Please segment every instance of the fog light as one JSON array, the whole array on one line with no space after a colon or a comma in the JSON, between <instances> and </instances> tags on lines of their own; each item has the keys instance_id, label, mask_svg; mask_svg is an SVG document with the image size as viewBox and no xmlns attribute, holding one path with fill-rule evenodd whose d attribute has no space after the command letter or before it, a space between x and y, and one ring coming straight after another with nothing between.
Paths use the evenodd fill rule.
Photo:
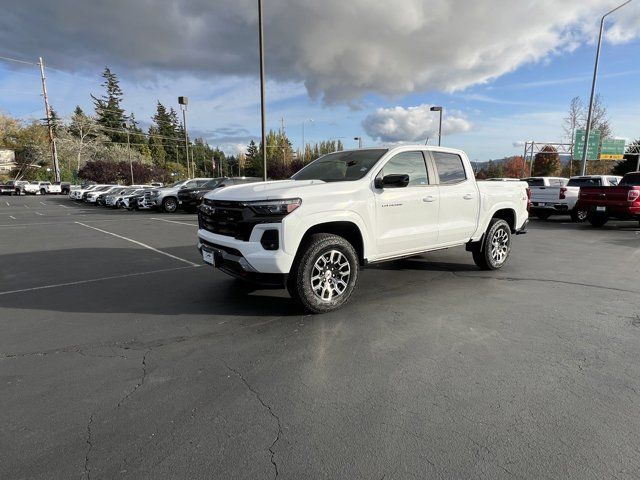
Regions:
<instances>
[{"instance_id":1,"label":"fog light","mask_svg":"<svg viewBox=\"0 0 640 480\"><path fill-rule=\"evenodd\" d=\"M278 250L279 246L279 234L278 230L272 229L264 231L260 242L265 250Z\"/></svg>"}]
</instances>

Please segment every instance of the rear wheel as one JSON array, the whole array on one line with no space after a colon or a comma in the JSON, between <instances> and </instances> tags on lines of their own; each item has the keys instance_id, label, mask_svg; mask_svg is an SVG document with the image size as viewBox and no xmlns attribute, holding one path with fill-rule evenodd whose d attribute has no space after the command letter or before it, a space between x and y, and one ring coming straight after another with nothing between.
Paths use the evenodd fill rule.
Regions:
<instances>
[{"instance_id":1,"label":"rear wheel","mask_svg":"<svg viewBox=\"0 0 640 480\"><path fill-rule=\"evenodd\" d=\"M592 226L598 228L603 226L608 222L608 218L606 215L598 214L589 214L587 218L587 219Z\"/></svg>"},{"instance_id":2,"label":"rear wheel","mask_svg":"<svg viewBox=\"0 0 640 480\"><path fill-rule=\"evenodd\" d=\"M551 216L551 212L546 211L542 210L543 211L539 211L535 212L536 217L541 220L546 220Z\"/></svg>"},{"instance_id":3,"label":"rear wheel","mask_svg":"<svg viewBox=\"0 0 640 480\"><path fill-rule=\"evenodd\" d=\"M45 195L46 194L46 190L45 189L41 189L40 192L41 195Z\"/></svg>"},{"instance_id":4,"label":"rear wheel","mask_svg":"<svg viewBox=\"0 0 640 480\"><path fill-rule=\"evenodd\" d=\"M299 254L294 262L288 279L287 288L291 296L308 311L315 313L325 313L338 309L348 301L354 290L357 282L359 264L356 252L352 245L344 238L333 234L319 233L311 236L300 248Z\"/></svg>"},{"instance_id":5,"label":"rear wheel","mask_svg":"<svg viewBox=\"0 0 640 480\"><path fill-rule=\"evenodd\" d=\"M588 212L587 210L578 209L574 208L570 213L572 221L575 222L583 222L587 220Z\"/></svg>"},{"instance_id":6,"label":"rear wheel","mask_svg":"<svg viewBox=\"0 0 640 480\"><path fill-rule=\"evenodd\" d=\"M169 197L163 200L162 204L162 208L164 212L169 213L173 213L177 210L178 204L175 198Z\"/></svg>"},{"instance_id":7,"label":"rear wheel","mask_svg":"<svg viewBox=\"0 0 640 480\"><path fill-rule=\"evenodd\" d=\"M491 221L482 242L478 244L476 249L472 251L474 261L481 270L496 270L501 268L506 262L509 256L511 247L511 229L509 225L505 220L494 218Z\"/></svg>"}]
</instances>

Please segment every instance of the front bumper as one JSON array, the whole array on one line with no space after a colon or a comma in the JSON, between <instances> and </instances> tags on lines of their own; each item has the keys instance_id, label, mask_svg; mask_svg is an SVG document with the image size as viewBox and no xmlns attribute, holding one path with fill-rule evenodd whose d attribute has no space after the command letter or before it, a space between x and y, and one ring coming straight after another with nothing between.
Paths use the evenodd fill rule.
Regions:
<instances>
[{"instance_id":1,"label":"front bumper","mask_svg":"<svg viewBox=\"0 0 640 480\"><path fill-rule=\"evenodd\" d=\"M283 275L289 273L294 257L288 254L281 249L275 250L265 250L260 241L265 230L278 230L280 238L280 245L282 245L282 224L260 224L255 226L248 241L239 240L232 237L216 234L203 229L198 229L198 249L209 248L213 251L220 250L221 260L226 260L237 263L241 266L243 271L250 273L271 274Z\"/></svg>"}]
</instances>

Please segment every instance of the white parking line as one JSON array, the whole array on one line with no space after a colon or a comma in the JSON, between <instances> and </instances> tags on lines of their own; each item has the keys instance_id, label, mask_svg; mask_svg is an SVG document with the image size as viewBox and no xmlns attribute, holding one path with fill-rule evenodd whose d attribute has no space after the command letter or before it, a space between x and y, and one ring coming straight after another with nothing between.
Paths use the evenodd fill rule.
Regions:
<instances>
[{"instance_id":1,"label":"white parking line","mask_svg":"<svg viewBox=\"0 0 640 480\"><path fill-rule=\"evenodd\" d=\"M7 206L10 206L10 203L9 202L5 202Z\"/></svg>"},{"instance_id":2,"label":"white parking line","mask_svg":"<svg viewBox=\"0 0 640 480\"><path fill-rule=\"evenodd\" d=\"M11 215L9 217L14 220L16 220L16 217L15 217Z\"/></svg>"},{"instance_id":3,"label":"white parking line","mask_svg":"<svg viewBox=\"0 0 640 480\"><path fill-rule=\"evenodd\" d=\"M45 207L46 205L46 203L45 203L41 201L40 200L40 204L44 205Z\"/></svg>"},{"instance_id":4,"label":"white parking line","mask_svg":"<svg viewBox=\"0 0 640 480\"><path fill-rule=\"evenodd\" d=\"M177 267L150 271L104 277L78 281L47 285L9 291L0 292L0 296L5 295L54 288L92 283L102 281L132 277L158 273L188 269L203 266L201 265L195 265L193 266Z\"/></svg>"},{"instance_id":5,"label":"white parking line","mask_svg":"<svg viewBox=\"0 0 640 480\"><path fill-rule=\"evenodd\" d=\"M60 206L67 209L71 207L69 207L61 204L58 205Z\"/></svg>"},{"instance_id":6,"label":"white parking line","mask_svg":"<svg viewBox=\"0 0 640 480\"><path fill-rule=\"evenodd\" d=\"M34 211L35 214L40 216L44 216L45 215L41 213L36 211L35 213Z\"/></svg>"},{"instance_id":7,"label":"white parking line","mask_svg":"<svg viewBox=\"0 0 640 480\"><path fill-rule=\"evenodd\" d=\"M189 265L195 267L200 265L190 261L173 255L150 246L141 242L104 230L79 222L74 222L77 224L103 233L108 234L121 239L138 245L163 255L183 262Z\"/></svg>"},{"instance_id":8,"label":"white parking line","mask_svg":"<svg viewBox=\"0 0 640 480\"><path fill-rule=\"evenodd\" d=\"M25 206L24 204L25 208L31 208L29 206L25 204Z\"/></svg>"},{"instance_id":9,"label":"white parking line","mask_svg":"<svg viewBox=\"0 0 640 480\"><path fill-rule=\"evenodd\" d=\"M171 220L162 219L162 218L151 217L152 220L161 221L165 222L170 223L185 225L193 227L197 227L199 225L197 224L183 222Z\"/></svg>"}]
</instances>

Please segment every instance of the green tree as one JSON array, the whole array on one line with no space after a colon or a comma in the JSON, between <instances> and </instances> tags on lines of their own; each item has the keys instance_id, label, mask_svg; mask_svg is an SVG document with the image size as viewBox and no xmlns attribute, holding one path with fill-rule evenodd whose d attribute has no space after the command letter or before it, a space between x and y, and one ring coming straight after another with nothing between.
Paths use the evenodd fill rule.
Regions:
<instances>
[{"instance_id":1,"label":"green tree","mask_svg":"<svg viewBox=\"0 0 640 480\"><path fill-rule=\"evenodd\" d=\"M127 119L121 106L123 98L123 93L119 85L119 81L116 75L106 66L102 76L105 81L100 85L105 88L105 92L101 97L91 96L93 100L98 124L102 127L105 135L110 138L112 142L119 143L126 142L126 134L123 130L123 125Z\"/></svg>"},{"instance_id":2,"label":"green tree","mask_svg":"<svg viewBox=\"0 0 640 480\"><path fill-rule=\"evenodd\" d=\"M547 145L540 152L535 155L532 175L539 176L558 176L561 172L561 166L560 157L557 151L554 147Z\"/></svg>"}]
</instances>

